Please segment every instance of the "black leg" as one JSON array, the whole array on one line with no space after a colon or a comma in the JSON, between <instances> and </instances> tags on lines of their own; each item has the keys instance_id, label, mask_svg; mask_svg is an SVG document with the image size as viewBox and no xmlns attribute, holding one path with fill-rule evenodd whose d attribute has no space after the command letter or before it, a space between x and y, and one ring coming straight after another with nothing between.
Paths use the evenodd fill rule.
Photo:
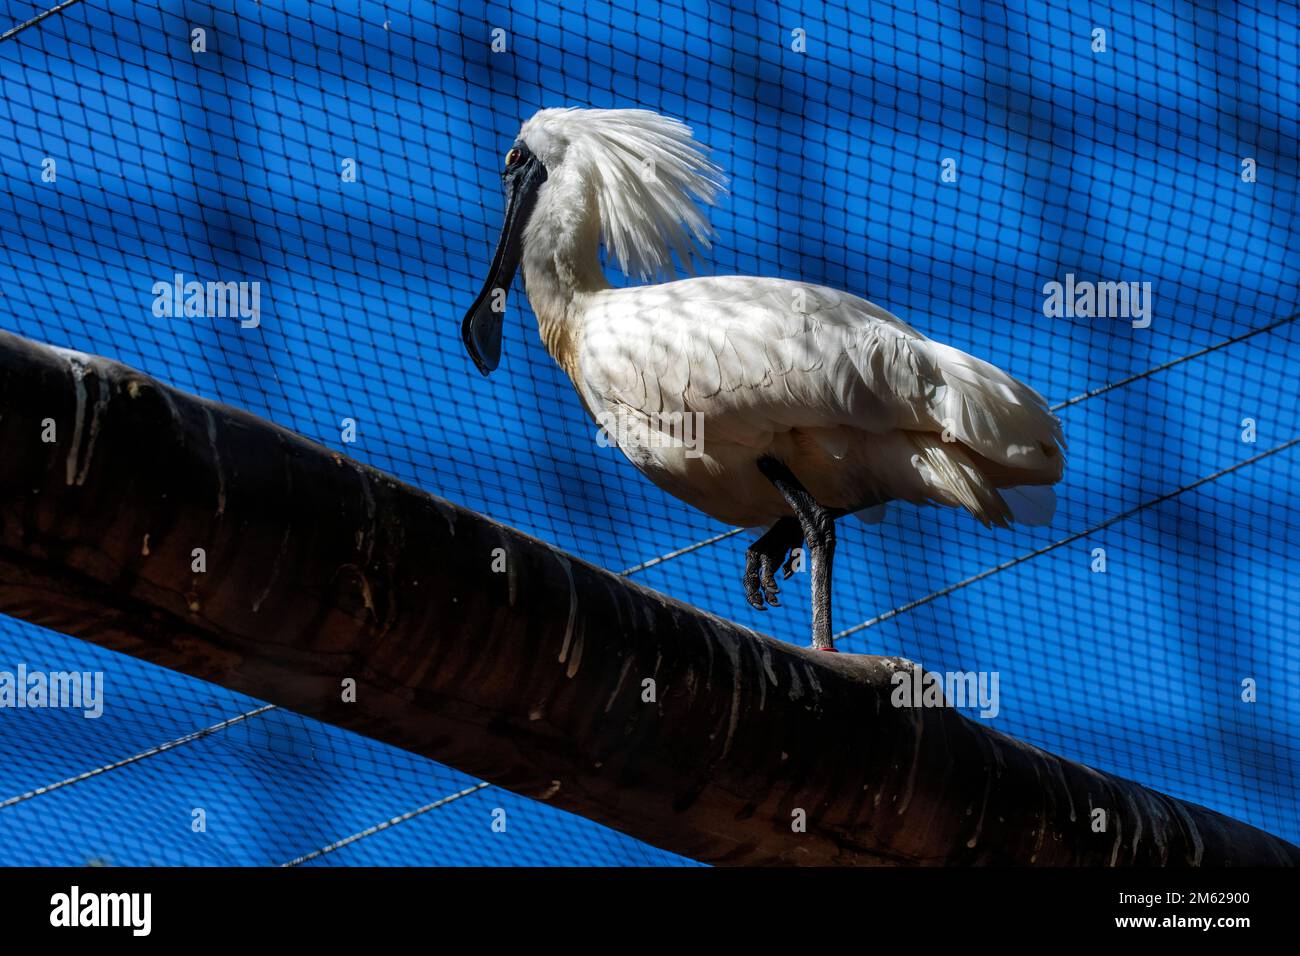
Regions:
<instances>
[{"instance_id":1,"label":"black leg","mask_svg":"<svg viewBox=\"0 0 1300 956\"><path fill-rule=\"evenodd\" d=\"M747 549L744 581L747 600L755 609L766 610L766 605L779 606L778 589L774 576L775 569L785 563L785 578L792 574L793 550L802 544L803 532L797 518L788 517L780 519Z\"/></svg>"},{"instance_id":2,"label":"black leg","mask_svg":"<svg viewBox=\"0 0 1300 956\"><path fill-rule=\"evenodd\" d=\"M813 615L812 628L812 645L815 649L834 650L831 634L831 576L835 544L835 512L820 505L803 486L785 464L774 458L766 457L758 460L758 468L778 490L790 505L809 545L811 570Z\"/></svg>"}]
</instances>

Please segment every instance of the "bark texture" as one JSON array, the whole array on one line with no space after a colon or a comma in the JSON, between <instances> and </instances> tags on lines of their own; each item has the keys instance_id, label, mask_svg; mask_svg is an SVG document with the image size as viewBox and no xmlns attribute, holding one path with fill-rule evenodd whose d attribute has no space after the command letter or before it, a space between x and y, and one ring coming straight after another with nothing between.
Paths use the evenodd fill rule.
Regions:
<instances>
[{"instance_id":1,"label":"bark texture","mask_svg":"<svg viewBox=\"0 0 1300 956\"><path fill-rule=\"evenodd\" d=\"M948 708L891 707L892 674L915 666L901 659L817 653L768 638L652 592L246 413L176 391L120 364L0 334L0 611L205 679L421 754L698 860L726 864L955 864L1200 865L1297 863L1300 849L1251 826L1020 743ZM357 702L342 702L341 681L357 680ZM204 549L206 572L193 571L194 549ZM1093 830L1095 809L1106 812L1106 831ZM492 570L501 548L507 571Z\"/></svg>"}]
</instances>

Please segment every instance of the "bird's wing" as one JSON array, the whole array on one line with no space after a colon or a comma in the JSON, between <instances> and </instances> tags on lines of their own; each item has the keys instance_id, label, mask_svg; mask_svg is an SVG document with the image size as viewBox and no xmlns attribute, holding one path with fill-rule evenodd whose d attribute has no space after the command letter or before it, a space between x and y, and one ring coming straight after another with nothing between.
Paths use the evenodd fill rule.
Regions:
<instances>
[{"instance_id":1,"label":"bird's wing","mask_svg":"<svg viewBox=\"0 0 1300 956\"><path fill-rule=\"evenodd\" d=\"M579 365L588 399L648 415L675 411L703 413L714 438L762 447L774 433L796 429L835 429L843 425L878 434L895 430L944 433L987 458L1013 468L1040 469L1055 457L1059 475L1060 428L1039 394L988 363L925 337L898 318L868 301L824 287L776 279L721 276L597 293L586 311Z\"/></svg>"}]
</instances>

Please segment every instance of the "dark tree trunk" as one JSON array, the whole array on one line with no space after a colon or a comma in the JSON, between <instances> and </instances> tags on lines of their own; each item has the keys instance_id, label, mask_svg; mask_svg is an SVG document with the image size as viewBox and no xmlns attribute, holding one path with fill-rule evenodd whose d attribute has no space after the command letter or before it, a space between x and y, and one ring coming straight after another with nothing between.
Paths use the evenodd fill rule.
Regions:
<instances>
[{"instance_id":1,"label":"dark tree trunk","mask_svg":"<svg viewBox=\"0 0 1300 956\"><path fill-rule=\"evenodd\" d=\"M914 665L899 659L817 653L767 638L647 590L243 412L183 394L111 361L52 349L0 332L0 610L406 748L698 860L734 864L1267 864L1300 862L1300 850L1255 828L1019 743L948 708L891 707L891 674ZM341 684L356 680L357 702L342 702ZM206 573L192 570L195 548L206 552ZM503 549L507 571L493 571L495 549ZM1106 814L1105 832L1093 831L1097 809ZM57 441L41 441L51 419Z\"/></svg>"}]
</instances>

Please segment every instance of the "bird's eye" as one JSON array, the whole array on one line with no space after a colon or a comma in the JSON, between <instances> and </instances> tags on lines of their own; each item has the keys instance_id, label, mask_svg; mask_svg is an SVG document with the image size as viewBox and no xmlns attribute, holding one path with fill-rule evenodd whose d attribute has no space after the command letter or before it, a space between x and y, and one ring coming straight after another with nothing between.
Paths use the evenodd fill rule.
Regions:
<instances>
[{"instance_id":1,"label":"bird's eye","mask_svg":"<svg viewBox=\"0 0 1300 956\"><path fill-rule=\"evenodd\" d=\"M507 170L517 165L521 157L521 151L517 148L513 148L507 153L505 162Z\"/></svg>"}]
</instances>

